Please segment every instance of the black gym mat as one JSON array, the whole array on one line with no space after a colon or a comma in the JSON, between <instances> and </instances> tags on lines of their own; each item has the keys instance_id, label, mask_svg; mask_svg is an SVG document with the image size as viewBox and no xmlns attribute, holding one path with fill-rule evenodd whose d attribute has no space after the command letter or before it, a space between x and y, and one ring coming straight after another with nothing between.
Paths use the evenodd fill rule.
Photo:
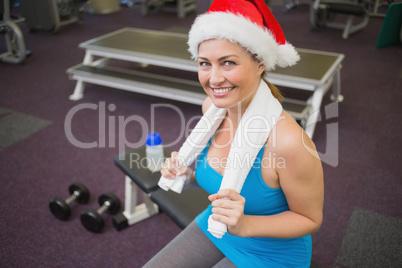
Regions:
<instances>
[{"instance_id":1,"label":"black gym mat","mask_svg":"<svg viewBox=\"0 0 402 268\"><path fill-rule=\"evenodd\" d=\"M338 256L336 262L347 267L369 267L373 268L394 267L402 267L402 220L395 218L389 217L373 212L356 208L352 215Z\"/></svg>"}]
</instances>

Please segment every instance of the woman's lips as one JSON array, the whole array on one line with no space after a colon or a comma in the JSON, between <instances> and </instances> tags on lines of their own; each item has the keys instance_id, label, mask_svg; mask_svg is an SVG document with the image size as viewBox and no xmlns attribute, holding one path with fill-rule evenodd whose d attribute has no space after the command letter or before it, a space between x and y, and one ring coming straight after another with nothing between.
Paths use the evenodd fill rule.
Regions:
<instances>
[{"instance_id":1,"label":"woman's lips","mask_svg":"<svg viewBox=\"0 0 402 268\"><path fill-rule=\"evenodd\" d=\"M235 88L236 87L221 87L217 88L211 88L213 95L217 97L221 97L225 96Z\"/></svg>"}]
</instances>

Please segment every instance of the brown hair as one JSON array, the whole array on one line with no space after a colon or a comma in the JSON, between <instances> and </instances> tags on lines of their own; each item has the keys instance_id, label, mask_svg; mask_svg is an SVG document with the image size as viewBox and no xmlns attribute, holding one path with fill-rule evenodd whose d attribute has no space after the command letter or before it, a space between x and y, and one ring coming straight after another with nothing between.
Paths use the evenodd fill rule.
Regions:
<instances>
[{"instance_id":1,"label":"brown hair","mask_svg":"<svg viewBox=\"0 0 402 268\"><path fill-rule=\"evenodd\" d=\"M261 75L261 77L266 84L267 84L270 89L273 96L274 96L281 104L283 100L283 96L279 89L268 81L266 78L266 71L264 70ZM258 59L258 55L256 54L252 54L250 53L253 59L261 64L261 60Z\"/></svg>"},{"instance_id":2,"label":"brown hair","mask_svg":"<svg viewBox=\"0 0 402 268\"><path fill-rule=\"evenodd\" d=\"M279 89L274 85L269 82L266 78L266 75L265 71L264 71L261 76L263 80L268 86L270 89L273 96L274 96L281 104L283 100L283 96Z\"/></svg>"},{"instance_id":3,"label":"brown hair","mask_svg":"<svg viewBox=\"0 0 402 268\"><path fill-rule=\"evenodd\" d=\"M281 103L282 103L283 99L283 95L278 88L269 82L266 78L266 71L264 70L261 75L262 80L267 84L270 89L273 96ZM258 59L258 55L257 54L253 54L249 52L253 60L254 60L260 63L262 65L261 60ZM243 47L245 49L248 51L247 49Z\"/></svg>"}]
</instances>

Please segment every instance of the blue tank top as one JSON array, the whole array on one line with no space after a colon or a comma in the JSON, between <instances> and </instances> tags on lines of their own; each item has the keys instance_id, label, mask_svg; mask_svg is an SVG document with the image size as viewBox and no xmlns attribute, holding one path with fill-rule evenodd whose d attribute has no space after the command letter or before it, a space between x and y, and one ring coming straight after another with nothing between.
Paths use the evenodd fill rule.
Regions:
<instances>
[{"instance_id":1,"label":"blue tank top","mask_svg":"<svg viewBox=\"0 0 402 268\"><path fill-rule=\"evenodd\" d=\"M300 238L288 239L249 237L246 238L234 236L227 233L220 239L214 237L207 231L208 225L207 221L211 213L212 206L211 205L195 218L197 224L200 228L228 259L232 261L237 267L299 267L310 267L312 248L311 236L309 235ZM289 209L285 196L281 188L272 188L266 185L261 176L261 166L264 149L264 146L260 151L246 179L240 194L244 197L246 201L244 209L244 214L249 215L271 215L280 213ZM211 140L199 156L196 167L196 177L198 184L210 194L214 194L219 190L223 176L210 166L206 158Z\"/></svg>"}]
</instances>

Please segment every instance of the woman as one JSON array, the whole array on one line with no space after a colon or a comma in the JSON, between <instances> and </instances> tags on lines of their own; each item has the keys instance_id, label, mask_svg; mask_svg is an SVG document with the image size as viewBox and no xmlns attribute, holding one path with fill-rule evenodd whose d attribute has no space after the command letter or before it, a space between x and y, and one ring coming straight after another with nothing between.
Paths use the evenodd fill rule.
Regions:
<instances>
[{"instance_id":1,"label":"woman","mask_svg":"<svg viewBox=\"0 0 402 268\"><path fill-rule=\"evenodd\" d=\"M198 158L195 175L187 167L178 171L173 167L178 165L177 153L174 152L161 172L164 177L173 179L177 176L187 173L196 178L199 185L211 194L209 198L211 205L204 211L181 233L149 262L145 267L309 267L311 260L311 234L318 230L322 221L323 195L323 173L321 163L313 143L291 116L284 110L258 155L247 177L240 193L230 189L219 190L230 148L240 120L258 90L260 83L267 83L273 95L280 100L280 93L275 87L264 80L265 72L270 70L276 65L284 66L294 64L296 58L286 42L281 41L284 37L272 36L272 31L278 32L276 21L263 1L232 1L215 1L204 18L197 18L190 32L189 43L191 52L197 59L199 66L199 80L208 96L202 107L204 113L213 104L220 108L226 108L227 114L213 137ZM268 38L274 39L275 44L270 43L268 52L258 50L259 44L246 36L258 27L257 24L261 13L264 27L270 29ZM220 239L214 237L207 231L208 219L211 214L214 220L226 224L229 232ZM253 25L246 24L246 29L242 29L243 21L239 27L219 28L227 17L233 24L233 16L252 21ZM247 31L246 35L236 36L237 31ZM214 29L203 27L210 22ZM287 46L284 54L282 45ZM211 15L218 15L215 21ZM275 35L284 35L280 31Z\"/></svg>"}]
</instances>

